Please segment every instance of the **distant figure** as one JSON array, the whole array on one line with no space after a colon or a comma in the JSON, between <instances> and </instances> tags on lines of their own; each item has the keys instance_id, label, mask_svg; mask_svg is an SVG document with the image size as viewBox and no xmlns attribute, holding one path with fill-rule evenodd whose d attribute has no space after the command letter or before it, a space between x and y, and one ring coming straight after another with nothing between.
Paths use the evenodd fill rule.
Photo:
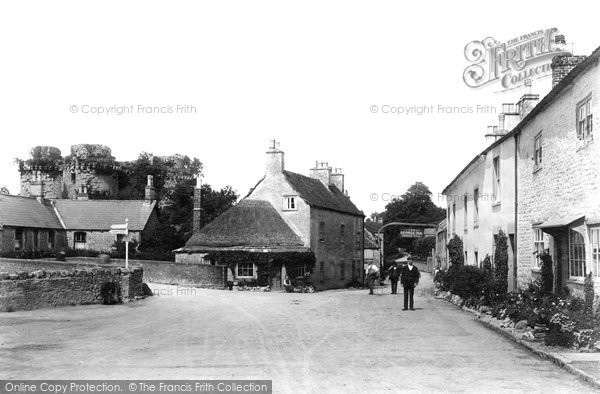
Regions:
<instances>
[{"instance_id":1,"label":"distant figure","mask_svg":"<svg viewBox=\"0 0 600 394\"><path fill-rule=\"evenodd\" d=\"M390 279L391 283L391 294L397 294L397 288L399 277L400 277L401 269L398 265L398 263L396 263L390 267L388 271L388 275Z\"/></svg>"},{"instance_id":2,"label":"distant figure","mask_svg":"<svg viewBox=\"0 0 600 394\"><path fill-rule=\"evenodd\" d=\"M378 278L379 274L379 269L372 261L368 266L366 271L367 277L367 282L370 290L369 294L373 295L374 283L377 278Z\"/></svg>"},{"instance_id":3,"label":"distant figure","mask_svg":"<svg viewBox=\"0 0 600 394\"><path fill-rule=\"evenodd\" d=\"M290 280L288 275L286 275L283 283L285 291L289 293L292 292L293 288Z\"/></svg>"},{"instance_id":4,"label":"distant figure","mask_svg":"<svg viewBox=\"0 0 600 394\"><path fill-rule=\"evenodd\" d=\"M407 310L409 307L411 311L414 311L414 289L416 285L418 285L420 277L420 273L417 267L413 265L412 260L408 260L408 264L402 268L401 277L401 282L403 286L404 292L404 306L403 310Z\"/></svg>"}]
</instances>

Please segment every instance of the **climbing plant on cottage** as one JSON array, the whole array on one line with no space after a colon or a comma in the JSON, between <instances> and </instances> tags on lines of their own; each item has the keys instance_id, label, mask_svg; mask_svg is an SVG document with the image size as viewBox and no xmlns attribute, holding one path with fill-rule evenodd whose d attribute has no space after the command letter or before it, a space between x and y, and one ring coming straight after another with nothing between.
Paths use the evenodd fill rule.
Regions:
<instances>
[{"instance_id":1,"label":"climbing plant on cottage","mask_svg":"<svg viewBox=\"0 0 600 394\"><path fill-rule=\"evenodd\" d=\"M462 267L464 264L464 260L463 243L462 239L455 234L449 242L448 241L447 247L449 255L449 259L452 267Z\"/></svg>"}]
</instances>

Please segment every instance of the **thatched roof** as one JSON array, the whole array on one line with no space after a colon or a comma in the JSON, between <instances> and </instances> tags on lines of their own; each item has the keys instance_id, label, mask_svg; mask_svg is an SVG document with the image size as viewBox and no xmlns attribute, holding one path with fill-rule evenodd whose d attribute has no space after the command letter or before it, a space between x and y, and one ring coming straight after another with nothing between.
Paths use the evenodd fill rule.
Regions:
<instances>
[{"instance_id":1,"label":"thatched roof","mask_svg":"<svg viewBox=\"0 0 600 394\"><path fill-rule=\"evenodd\" d=\"M346 195L335 186L326 187L320 180L309 177L288 171L283 171L286 179L292 187L304 201L310 205L319 208L360 216L364 216L363 212L358 209Z\"/></svg>"},{"instance_id":2,"label":"thatched roof","mask_svg":"<svg viewBox=\"0 0 600 394\"><path fill-rule=\"evenodd\" d=\"M245 199L219 216L191 237L183 248L179 249L175 252L190 252L220 250L257 250L280 251L308 251L300 237L293 231L275 209L268 201Z\"/></svg>"}]
</instances>

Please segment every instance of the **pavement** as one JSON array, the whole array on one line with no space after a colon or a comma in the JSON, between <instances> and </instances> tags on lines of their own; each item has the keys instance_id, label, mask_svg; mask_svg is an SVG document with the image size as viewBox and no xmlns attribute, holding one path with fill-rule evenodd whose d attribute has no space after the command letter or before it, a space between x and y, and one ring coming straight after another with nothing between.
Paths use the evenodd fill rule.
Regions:
<instances>
[{"instance_id":1,"label":"pavement","mask_svg":"<svg viewBox=\"0 0 600 394\"><path fill-rule=\"evenodd\" d=\"M368 295L368 290L339 290L308 294L267 293L194 289L152 284L153 289L162 294L139 301L115 306L92 305L7 313L0 314L0 379L272 379L274 392L315 393L327 392L352 393L409 391L416 392L549 392L572 393L592 392L595 387L551 362L536 355L514 341L483 326L475 316L433 296L432 280L425 274L416 292L415 303L416 311L402 311L402 295Z\"/></svg>"}]
</instances>

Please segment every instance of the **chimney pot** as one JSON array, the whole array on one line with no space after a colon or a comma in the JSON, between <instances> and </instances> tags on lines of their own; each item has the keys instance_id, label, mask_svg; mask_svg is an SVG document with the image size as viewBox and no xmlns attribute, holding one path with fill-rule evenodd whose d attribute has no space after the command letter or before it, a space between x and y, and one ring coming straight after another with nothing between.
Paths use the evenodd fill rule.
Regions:
<instances>
[{"instance_id":1,"label":"chimney pot","mask_svg":"<svg viewBox=\"0 0 600 394\"><path fill-rule=\"evenodd\" d=\"M145 188L145 202L149 203L156 199L156 192L154 186L153 179L153 175L147 175L147 184Z\"/></svg>"},{"instance_id":2,"label":"chimney pot","mask_svg":"<svg viewBox=\"0 0 600 394\"><path fill-rule=\"evenodd\" d=\"M552 88L559 84L565 76L569 74L574 68L585 60L587 56L574 56L570 54L563 55L555 56L552 60L551 66L552 72Z\"/></svg>"},{"instance_id":3,"label":"chimney pot","mask_svg":"<svg viewBox=\"0 0 600 394\"><path fill-rule=\"evenodd\" d=\"M193 203L193 232L194 234L200 231L201 225L201 210L202 212L201 203L201 178L197 176L196 181L196 187L194 188Z\"/></svg>"},{"instance_id":4,"label":"chimney pot","mask_svg":"<svg viewBox=\"0 0 600 394\"><path fill-rule=\"evenodd\" d=\"M328 162L323 162L316 161L316 167L310 170L310 177L316 179L320 180L328 188L330 184L330 179L332 170L330 166L329 168Z\"/></svg>"}]
</instances>

